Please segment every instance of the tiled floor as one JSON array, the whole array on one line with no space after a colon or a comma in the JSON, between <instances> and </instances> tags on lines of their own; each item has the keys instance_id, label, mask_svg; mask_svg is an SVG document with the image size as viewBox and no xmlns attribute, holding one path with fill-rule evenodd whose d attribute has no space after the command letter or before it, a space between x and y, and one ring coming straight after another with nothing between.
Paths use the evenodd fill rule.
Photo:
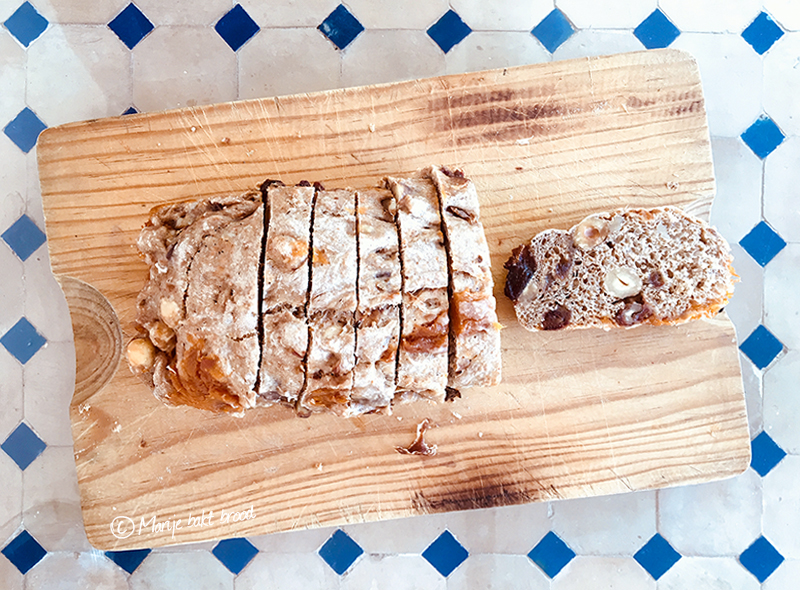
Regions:
<instances>
[{"instance_id":1,"label":"tiled floor","mask_svg":"<svg viewBox=\"0 0 800 590\"><path fill-rule=\"evenodd\" d=\"M800 400L800 304L797 297L800 244L800 5L790 0L697 0L574 0L385 2L316 0L270 3L248 0L156 1L3 0L0 4L0 196L0 400L4 406L0 418L0 588L417 588L650 589L717 588L791 590L800 584L800 436L796 427ZM741 282L728 310L737 328L753 445L753 467L736 479L711 484L610 497L478 511L156 550L104 554L91 548L83 534L67 412L74 375L70 325L64 303L49 272L35 156L37 136L44 128L70 121L261 96L291 93L666 46L687 50L697 58L704 82L718 187L712 219L731 243Z\"/></svg>"}]
</instances>

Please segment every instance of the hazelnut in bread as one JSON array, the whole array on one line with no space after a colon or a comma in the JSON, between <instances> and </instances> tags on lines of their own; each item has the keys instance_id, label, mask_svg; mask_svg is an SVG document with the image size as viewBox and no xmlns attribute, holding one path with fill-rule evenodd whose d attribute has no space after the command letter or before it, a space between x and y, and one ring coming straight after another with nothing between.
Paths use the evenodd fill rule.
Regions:
<instances>
[{"instance_id":1,"label":"hazelnut in bread","mask_svg":"<svg viewBox=\"0 0 800 590\"><path fill-rule=\"evenodd\" d=\"M690 216L676 206L650 209L623 209L589 216L569 230L546 230L533 237L530 242L515 249L504 267L508 270L504 293L513 301L518 320L527 330L550 330L593 327L631 327L643 324L675 324L698 318L713 316L723 308L732 295L735 278L729 246L721 235L706 223Z\"/></svg>"}]
</instances>

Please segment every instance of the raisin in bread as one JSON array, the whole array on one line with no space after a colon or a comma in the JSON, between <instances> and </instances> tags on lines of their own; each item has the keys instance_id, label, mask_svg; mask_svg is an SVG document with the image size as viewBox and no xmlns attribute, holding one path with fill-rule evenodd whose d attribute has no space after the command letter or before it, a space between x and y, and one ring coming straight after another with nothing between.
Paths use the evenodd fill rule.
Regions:
<instances>
[{"instance_id":1,"label":"raisin in bread","mask_svg":"<svg viewBox=\"0 0 800 590\"><path fill-rule=\"evenodd\" d=\"M517 319L527 330L555 330L565 328L604 327L629 327L641 324L673 324L714 315L724 307L732 295L735 278L729 246L715 229L675 207L664 207L648 210L619 210L589 216L569 230L546 230L534 236L530 242L515 249L504 267L508 270L504 293L514 302Z\"/></svg>"}]
</instances>

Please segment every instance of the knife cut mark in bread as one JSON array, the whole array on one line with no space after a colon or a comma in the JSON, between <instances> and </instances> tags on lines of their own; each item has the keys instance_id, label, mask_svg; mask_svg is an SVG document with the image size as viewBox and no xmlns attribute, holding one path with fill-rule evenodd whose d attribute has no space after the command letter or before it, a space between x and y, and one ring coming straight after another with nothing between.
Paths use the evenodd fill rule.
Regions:
<instances>
[{"instance_id":1,"label":"knife cut mark in bread","mask_svg":"<svg viewBox=\"0 0 800 590\"><path fill-rule=\"evenodd\" d=\"M353 371L355 364L355 315L357 303L357 263L355 193L348 190L317 190L312 217L312 252L311 279L308 312L310 330L306 369L306 385L297 405L300 412L328 410L341 414L347 414L353 383Z\"/></svg>"},{"instance_id":2,"label":"knife cut mark in bread","mask_svg":"<svg viewBox=\"0 0 800 590\"><path fill-rule=\"evenodd\" d=\"M723 237L705 222L691 217L675 206L646 210L619 210L589 216L569 230L546 230L534 236L530 242L515 249L505 266L508 270L504 293L512 300L520 323L529 330L549 330L592 327L630 327L642 324L675 324L717 314L732 296L735 277L729 248Z\"/></svg>"},{"instance_id":3,"label":"knife cut mark in bread","mask_svg":"<svg viewBox=\"0 0 800 590\"><path fill-rule=\"evenodd\" d=\"M308 346L308 329L307 312L309 285L309 245L311 226L311 215L315 189L309 186L286 186L278 182L271 182L266 188L268 210L262 281L262 350L258 397L258 405L269 405L281 401L293 404L297 401L305 381L305 358Z\"/></svg>"},{"instance_id":4,"label":"knife cut mark in bread","mask_svg":"<svg viewBox=\"0 0 800 590\"><path fill-rule=\"evenodd\" d=\"M396 386L396 401L410 401L420 398L441 401L445 400L448 374L448 272L436 188L428 177L399 179L387 178L387 184L396 197L402 278L401 337L398 352Z\"/></svg>"},{"instance_id":5,"label":"knife cut mark in bread","mask_svg":"<svg viewBox=\"0 0 800 590\"><path fill-rule=\"evenodd\" d=\"M459 171L433 167L426 171L434 181L439 194L440 212L449 268L450 292L449 318L450 322L449 365L449 387L457 390L475 386L491 386L501 382L501 364L500 326L497 320L489 249L481 222L478 198L474 184Z\"/></svg>"},{"instance_id":6,"label":"knife cut mark in bread","mask_svg":"<svg viewBox=\"0 0 800 590\"><path fill-rule=\"evenodd\" d=\"M260 193L250 192L242 196L168 205L154 209L139 238L139 249L150 266L150 277L138 298L136 322L147 335L132 340L128 350L133 370L152 386L156 397L171 405L189 405L202 409L239 414L254 404L253 388L258 366L258 325L257 274L263 225Z\"/></svg>"},{"instance_id":7,"label":"knife cut mark in bread","mask_svg":"<svg viewBox=\"0 0 800 590\"><path fill-rule=\"evenodd\" d=\"M351 403L351 412L356 413L374 411L390 407L395 393L396 357L400 331L400 313L402 280L400 266L398 237L396 223L396 202L393 194L385 189L357 190L358 270L358 307L356 317L356 362Z\"/></svg>"}]
</instances>

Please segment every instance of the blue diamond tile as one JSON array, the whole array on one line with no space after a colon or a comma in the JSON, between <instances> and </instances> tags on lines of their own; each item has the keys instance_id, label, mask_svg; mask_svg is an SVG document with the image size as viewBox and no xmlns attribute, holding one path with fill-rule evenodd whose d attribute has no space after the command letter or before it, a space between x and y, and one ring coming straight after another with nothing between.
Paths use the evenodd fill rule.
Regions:
<instances>
[{"instance_id":1,"label":"blue diamond tile","mask_svg":"<svg viewBox=\"0 0 800 590\"><path fill-rule=\"evenodd\" d=\"M6 29L21 43L26 47L33 41L41 35L48 25L48 21L40 14L36 10L30 3L26 1L3 23Z\"/></svg>"},{"instance_id":2,"label":"blue diamond tile","mask_svg":"<svg viewBox=\"0 0 800 590\"><path fill-rule=\"evenodd\" d=\"M558 9L553 9L531 32L542 44L551 54L572 35L575 30L564 14Z\"/></svg>"},{"instance_id":3,"label":"blue diamond tile","mask_svg":"<svg viewBox=\"0 0 800 590\"><path fill-rule=\"evenodd\" d=\"M340 50L346 48L364 29L363 25L350 13L344 5L340 4L337 8L333 10L317 28Z\"/></svg>"},{"instance_id":4,"label":"blue diamond tile","mask_svg":"<svg viewBox=\"0 0 800 590\"><path fill-rule=\"evenodd\" d=\"M460 17L456 12L451 9L446 12L438 21L428 28L427 33L430 38L439 46L444 53L448 53L453 47L459 43L473 31Z\"/></svg>"},{"instance_id":5,"label":"blue diamond tile","mask_svg":"<svg viewBox=\"0 0 800 590\"><path fill-rule=\"evenodd\" d=\"M576 555L553 531L547 533L533 549L528 553L528 557L550 578L554 578Z\"/></svg>"},{"instance_id":6,"label":"blue diamond tile","mask_svg":"<svg viewBox=\"0 0 800 590\"><path fill-rule=\"evenodd\" d=\"M762 369L768 366L783 349L783 344L766 328L762 325L759 325L738 348L750 359L757 368Z\"/></svg>"},{"instance_id":7,"label":"blue diamond tile","mask_svg":"<svg viewBox=\"0 0 800 590\"><path fill-rule=\"evenodd\" d=\"M5 546L2 550L2 554L24 575L46 555L46 550L25 530L24 530Z\"/></svg>"},{"instance_id":8,"label":"blue diamond tile","mask_svg":"<svg viewBox=\"0 0 800 590\"><path fill-rule=\"evenodd\" d=\"M762 116L745 131L741 136L742 139L759 158L764 159L785 140L785 136L778 126L768 116Z\"/></svg>"},{"instance_id":9,"label":"blue diamond tile","mask_svg":"<svg viewBox=\"0 0 800 590\"><path fill-rule=\"evenodd\" d=\"M664 14L660 9L657 9L652 13L634 29L634 34L644 46L648 49L664 48L668 46L680 35L680 31Z\"/></svg>"},{"instance_id":10,"label":"blue diamond tile","mask_svg":"<svg viewBox=\"0 0 800 590\"><path fill-rule=\"evenodd\" d=\"M131 106L122 113L123 116L127 115L136 114L139 112L135 107Z\"/></svg>"},{"instance_id":11,"label":"blue diamond tile","mask_svg":"<svg viewBox=\"0 0 800 590\"><path fill-rule=\"evenodd\" d=\"M23 471L45 450L46 444L23 422L7 437L0 447Z\"/></svg>"},{"instance_id":12,"label":"blue diamond tile","mask_svg":"<svg viewBox=\"0 0 800 590\"><path fill-rule=\"evenodd\" d=\"M154 29L153 25L145 15L132 3L131 3L116 16L108 25L111 29L129 49L133 49L138 43Z\"/></svg>"},{"instance_id":13,"label":"blue diamond tile","mask_svg":"<svg viewBox=\"0 0 800 590\"><path fill-rule=\"evenodd\" d=\"M31 219L27 215L23 215L4 232L0 236L23 262L44 243L46 239L45 235Z\"/></svg>"},{"instance_id":14,"label":"blue diamond tile","mask_svg":"<svg viewBox=\"0 0 800 590\"><path fill-rule=\"evenodd\" d=\"M341 530L337 530L318 551L319 554L322 558L337 574L342 575L356 560L363 552L362 548L345 533Z\"/></svg>"},{"instance_id":15,"label":"blue diamond tile","mask_svg":"<svg viewBox=\"0 0 800 590\"><path fill-rule=\"evenodd\" d=\"M751 257L763 267L767 264L786 246L786 242L765 222L761 221L745 236L741 239L739 243Z\"/></svg>"},{"instance_id":16,"label":"blue diamond tile","mask_svg":"<svg viewBox=\"0 0 800 590\"><path fill-rule=\"evenodd\" d=\"M447 577L468 557L469 553L455 538L449 531L445 530L426 550L422 552L422 557L428 561L442 576Z\"/></svg>"},{"instance_id":17,"label":"blue diamond tile","mask_svg":"<svg viewBox=\"0 0 800 590\"><path fill-rule=\"evenodd\" d=\"M151 551L151 549L137 549L139 550L117 551L106 551L105 554L108 558L129 574L132 574L139 566Z\"/></svg>"},{"instance_id":18,"label":"blue diamond tile","mask_svg":"<svg viewBox=\"0 0 800 590\"><path fill-rule=\"evenodd\" d=\"M47 341L24 316L10 329L0 339L0 343L16 358L23 364L27 363L30 359Z\"/></svg>"},{"instance_id":19,"label":"blue diamond tile","mask_svg":"<svg viewBox=\"0 0 800 590\"><path fill-rule=\"evenodd\" d=\"M753 48L759 54L763 54L770 49L773 44L785 34L779 25L774 22L770 15L765 12L761 12L747 28L742 32L742 36Z\"/></svg>"},{"instance_id":20,"label":"blue diamond tile","mask_svg":"<svg viewBox=\"0 0 800 590\"><path fill-rule=\"evenodd\" d=\"M739 561L744 567L762 583L771 575L784 560L784 558L774 547L768 540L761 536L739 556Z\"/></svg>"},{"instance_id":21,"label":"blue diamond tile","mask_svg":"<svg viewBox=\"0 0 800 590\"><path fill-rule=\"evenodd\" d=\"M236 4L233 8L222 17L215 25L215 30L235 52L261 29L240 4Z\"/></svg>"},{"instance_id":22,"label":"blue diamond tile","mask_svg":"<svg viewBox=\"0 0 800 590\"><path fill-rule=\"evenodd\" d=\"M656 533L633 557L656 581L675 564L682 557L660 534Z\"/></svg>"},{"instance_id":23,"label":"blue diamond tile","mask_svg":"<svg viewBox=\"0 0 800 590\"><path fill-rule=\"evenodd\" d=\"M212 552L217 559L230 571L237 576L252 560L259 550L246 539L240 538L221 540L214 548Z\"/></svg>"},{"instance_id":24,"label":"blue diamond tile","mask_svg":"<svg viewBox=\"0 0 800 590\"><path fill-rule=\"evenodd\" d=\"M35 146L39 135L47 127L31 109L25 106L16 117L5 126L4 132L8 138L24 152L27 153Z\"/></svg>"},{"instance_id":25,"label":"blue diamond tile","mask_svg":"<svg viewBox=\"0 0 800 590\"><path fill-rule=\"evenodd\" d=\"M762 431L759 435L754 438L751 443L751 466L760 476L764 477L786 456L786 452L773 441L766 432Z\"/></svg>"}]
</instances>

